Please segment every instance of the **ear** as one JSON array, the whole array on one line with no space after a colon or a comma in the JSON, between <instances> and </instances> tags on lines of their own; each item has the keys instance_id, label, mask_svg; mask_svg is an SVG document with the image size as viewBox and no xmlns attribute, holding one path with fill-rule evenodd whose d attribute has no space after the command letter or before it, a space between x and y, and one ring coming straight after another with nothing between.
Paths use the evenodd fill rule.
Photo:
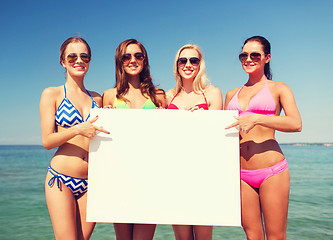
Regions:
<instances>
[{"instance_id":1,"label":"ear","mask_svg":"<svg viewBox=\"0 0 333 240\"><path fill-rule=\"evenodd\" d=\"M65 64L63 60L60 61L60 62L63 67L66 68Z\"/></svg>"},{"instance_id":2,"label":"ear","mask_svg":"<svg viewBox=\"0 0 333 240\"><path fill-rule=\"evenodd\" d=\"M265 63L269 63L269 62L271 58L271 54L267 54Z\"/></svg>"}]
</instances>

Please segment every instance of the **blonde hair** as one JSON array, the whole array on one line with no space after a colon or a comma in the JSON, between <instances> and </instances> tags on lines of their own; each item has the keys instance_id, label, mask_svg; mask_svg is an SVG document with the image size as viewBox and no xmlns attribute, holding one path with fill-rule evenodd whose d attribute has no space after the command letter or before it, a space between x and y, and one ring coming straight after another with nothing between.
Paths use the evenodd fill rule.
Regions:
<instances>
[{"instance_id":1,"label":"blonde hair","mask_svg":"<svg viewBox=\"0 0 333 240\"><path fill-rule=\"evenodd\" d=\"M179 49L176 55L174 65L174 74L176 82L175 93L176 94L182 90L183 84L181 77L178 71L178 60L181 53L184 49L193 49L197 51L199 55L200 62L199 67L199 71L193 82L193 88L195 93L199 93L203 92L206 87L209 83L208 77L207 76L205 67L205 63L201 49L196 45L192 44L187 44L185 45Z\"/></svg>"}]
</instances>

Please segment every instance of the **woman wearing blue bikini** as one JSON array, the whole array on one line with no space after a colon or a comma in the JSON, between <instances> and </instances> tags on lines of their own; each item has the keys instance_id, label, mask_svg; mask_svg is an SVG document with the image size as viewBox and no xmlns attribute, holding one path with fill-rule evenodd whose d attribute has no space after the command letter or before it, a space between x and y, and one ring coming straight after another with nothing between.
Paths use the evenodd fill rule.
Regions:
<instances>
[{"instance_id":1,"label":"woman wearing blue bikini","mask_svg":"<svg viewBox=\"0 0 333 240\"><path fill-rule=\"evenodd\" d=\"M40 102L40 109L42 136L43 146L47 149L58 148L50 164L47 174L45 184L45 191L46 199L56 239L89 239L96 223L86 222L87 188L88 164L89 139L94 137L97 130L108 134L108 132L93 125L97 118L89 119L89 113L91 108L97 108L102 105L102 99L100 95L95 92L91 92L85 89L83 81L84 77L88 70L91 57L91 51L89 46L85 40L79 37L71 37L64 42L60 49L60 63L66 70L66 82L63 86L46 88L42 94Z\"/></svg>"},{"instance_id":2,"label":"woman wearing blue bikini","mask_svg":"<svg viewBox=\"0 0 333 240\"><path fill-rule=\"evenodd\" d=\"M239 114L236 122L226 128L238 126L240 133L241 199L242 209L242 225L248 239L265 240L265 234L267 239L286 239L287 221L290 183L288 164L275 138L275 130L286 132L299 132L302 128L302 121L292 92L288 86L281 82L273 82L269 63L271 58L270 43L264 38L260 36L254 36L245 41L239 59L245 72L249 75L248 81L244 86L229 91L226 96L225 105L227 110L238 110ZM279 116L283 108L284 116Z\"/></svg>"},{"instance_id":3,"label":"woman wearing blue bikini","mask_svg":"<svg viewBox=\"0 0 333 240\"><path fill-rule=\"evenodd\" d=\"M155 88L150 74L148 56L145 48L141 43L134 39L128 39L119 44L116 50L115 58L116 72L116 84L115 88L106 90L103 94L103 106L106 107L126 109L145 109L166 108L165 92L161 89ZM155 224L140 224L114 223L114 227L117 239L118 240L149 240L153 238L156 226Z\"/></svg>"}]
</instances>

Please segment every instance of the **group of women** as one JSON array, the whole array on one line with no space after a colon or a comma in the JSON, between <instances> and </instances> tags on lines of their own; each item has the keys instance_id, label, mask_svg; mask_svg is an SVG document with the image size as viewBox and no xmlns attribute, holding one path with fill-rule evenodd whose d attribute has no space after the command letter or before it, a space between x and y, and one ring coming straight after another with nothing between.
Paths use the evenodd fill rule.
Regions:
<instances>
[{"instance_id":1,"label":"group of women","mask_svg":"<svg viewBox=\"0 0 333 240\"><path fill-rule=\"evenodd\" d=\"M125 40L117 47L115 56L116 76L116 83L114 88L106 90L102 96L95 92L89 91L84 87L84 77L88 70L91 58L91 50L87 42L79 37L71 37L64 42L60 49L60 63L66 70L66 81L64 85L45 89L42 94L40 104L41 123L43 144L46 149L58 148L51 162L46 176L45 187L46 199L56 239L89 239L96 224L86 221L88 161L89 141L96 135L96 131L109 132L94 125L98 117L89 118L90 109L100 107L138 109L153 109L157 108L195 110L223 110L222 92L216 87L208 84L203 56L199 47L195 45L185 45L177 52L174 64L176 87L166 92L154 86L150 72L147 51L141 43L134 39ZM254 36L245 41L239 56L242 68L248 75L248 80L242 87L233 89L226 94L224 110L238 110L239 115L235 117L235 122L226 128L238 127L240 134L240 160L242 225L248 239L282 239L286 239L287 220L290 182L288 164L274 136L275 130L286 132L294 132L301 131L302 125L301 118L294 99L293 93L287 85L281 82L273 82L269 64L271 59L270 44L264 37ZM153 239L156 224L139 224L113 223L117 240L146 240ZM213 226L173 225L176 240L190 239L212 239ZM282 109L285 115L279 116Z\"/></svg>"}]
</instances>

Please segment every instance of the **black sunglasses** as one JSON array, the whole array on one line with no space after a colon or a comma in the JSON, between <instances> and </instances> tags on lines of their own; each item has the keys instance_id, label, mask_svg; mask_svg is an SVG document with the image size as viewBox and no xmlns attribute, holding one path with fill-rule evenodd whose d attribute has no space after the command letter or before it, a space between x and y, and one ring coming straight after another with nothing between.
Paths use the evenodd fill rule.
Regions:
<instances>
[{"instance_id":1,"label":"black sunglasses","mask_svg":"<svg viewBox=\"0 0 333 240\"><path fill-rule=\"evenodd\" d=\"M250 57L252 61L257 61L261 59L261 55L265 55L265 56L268 54L262 54L258 52L254 52L250 53L250 56ZM245 52L244 52L240 54L239 55L239 59L241 62L246 61L249 55L249 53Z\"/></svg>"},{"instance_id":2,"label":"black sunglasses","mask_svg":"<svg viewBox=\"0 0 333 240\"><path fill-rule=\"evenodd\" d=\"M187 64L188 60L190 61L191 65L196 66L198 66L200 63L200 59L196 57L192 57L188 59L189 58L182 57L184 58L180 58L177 60L178 66L183 66Z\"/></svg>"},{"instance_id":3,"label":"black sunglasses","mask_svg":"<svg viewBox=\"0 0 333 240\"><path fill-rule=\"evenodd\" d=\"M77 62L78 56L76 53L69 53L71 54L67 55L67 61L70 63L74 63L76 60ZM81 60L86 63L89 63L91 59L91 56L90 55L85 53L81 53L80 56Z\"/></svg>"},{"instance_id":4,"label":"black sunglasses","mask_svg":"<svg viewBox=\"0 0 333 240\"><path fill-rule=\"evenodd\" d=\"M132 58L132 54L128 53L127 53L123 55L122 58L122 62L125 63L129 62ZM144 58L144 54L141 52L136 52L138 53L134 53L134 56L136 60L142 61Z\"/></svg>"}]
</instances>

